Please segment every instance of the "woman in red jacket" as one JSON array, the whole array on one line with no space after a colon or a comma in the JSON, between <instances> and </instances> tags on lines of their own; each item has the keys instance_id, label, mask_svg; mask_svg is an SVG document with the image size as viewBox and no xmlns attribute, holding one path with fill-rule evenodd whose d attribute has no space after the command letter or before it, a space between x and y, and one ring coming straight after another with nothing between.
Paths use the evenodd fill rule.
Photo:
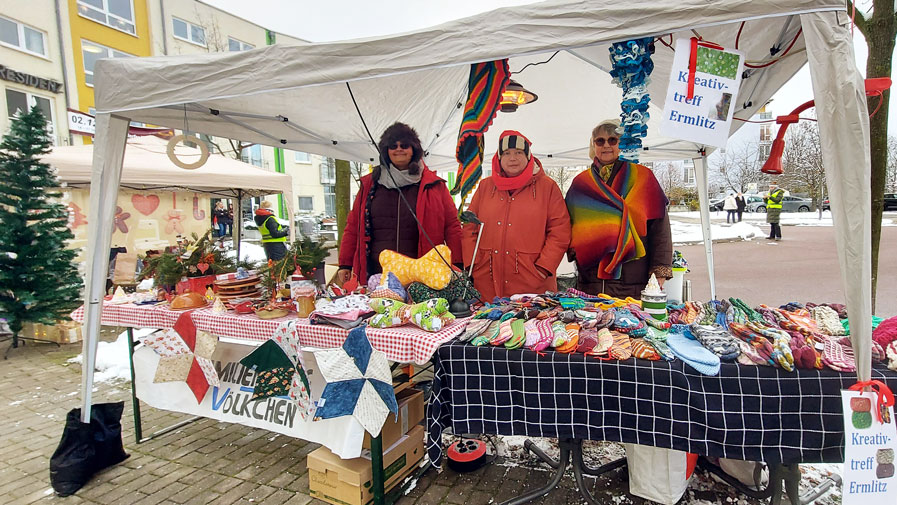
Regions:
<instances>
[{"instance_id":1,"label":"woman in red jacket","mask_svg":"<svg viewBox=\"0 0 897 505\"><path fill-rule=\"evenodd\" d=\"M364 176L347 221L339 251L340 269L337 274L337 281L340 285L349 280L353 271L364 284L369 276L381 272L379 257L381 251L388 249L417 259L432 248L430 241L435 245L446 244L452 252L452 257L444 260L460 265L462 261L461 240L461 229L455 206L444 181L424 164L421 142L415 130L406 124L396 122L384 131L378 144L381 154L380 165L374 168L371 174ZM413 214L403 200L400 191L411 207L426 235L420 230Z\"/></svg>"},{"instance_id":2,"label":"woman in red jacket","mask_svg":"<svg viewBox=\"0 0 897 505\"><path fill-rule=\"evenodd\" d=\"M469 207L484 224L472 274L474 285L481 293L483 300L491 301L495 296L503 297L521 293L540 293L557 290L556 270L569 245L571 236L570 222L563 195L556 183L543 172L541 164L531 151L529 140L518 132L509 130L502 133L499 140L499 148L492 160L492 176L481 180ZM479 231L479 225L469 224L464 226L464 260L466 265L470 265Z\"/></svg>"}]
</instances>

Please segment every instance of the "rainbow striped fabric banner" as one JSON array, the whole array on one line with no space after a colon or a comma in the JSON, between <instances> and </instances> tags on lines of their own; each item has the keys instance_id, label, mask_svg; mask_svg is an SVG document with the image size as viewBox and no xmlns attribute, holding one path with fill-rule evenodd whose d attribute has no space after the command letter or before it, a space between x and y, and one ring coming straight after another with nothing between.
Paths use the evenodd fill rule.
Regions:
<instances>
[{"instance_id":1,"label":"rainbow striped fabric banner","mask_svg":"<svg viewBox=\"0 0 897 505\"><path fill-rule=\"evenodd\" d=\"M510 80L510 73L507 59L473 64L469 76L468 95L459 132L456 153L456 158L459 163L456 183L450 192L454 195L460 194L462 202L473 189L482 176L482 161L484 157L484 134L488 129L500 107L501 97Z\"/></svg>"}]
</instances>

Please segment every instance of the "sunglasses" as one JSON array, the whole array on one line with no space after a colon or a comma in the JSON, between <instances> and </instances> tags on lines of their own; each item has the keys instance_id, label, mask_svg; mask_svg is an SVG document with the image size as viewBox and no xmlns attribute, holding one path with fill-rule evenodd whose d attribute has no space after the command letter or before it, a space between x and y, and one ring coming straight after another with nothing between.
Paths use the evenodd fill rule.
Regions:
<instances>
[{"instance_id":1,"label":"sunglasses","mask_svg":"<svg viewBox=\"0 0 897 505\"><path fill-rule=\"evenodd\" d=\"M395 142L389 145L386 147L390 150L403 149L410 149L413 147L409 144L407 144L403 142Z\"/></svg>"},{"instance_id":2,"label":"sunglasses","mask_svg":"<svg viewBox=\"0 0 897 505\"><path fill-rule=\"evenodd\" d=\"M599 147L603 147L606 141L609 146L616 146L619 140L617 137L610 137L606 139L601 137L593 139L594 144Z\"/></svg>"}]
</instances>

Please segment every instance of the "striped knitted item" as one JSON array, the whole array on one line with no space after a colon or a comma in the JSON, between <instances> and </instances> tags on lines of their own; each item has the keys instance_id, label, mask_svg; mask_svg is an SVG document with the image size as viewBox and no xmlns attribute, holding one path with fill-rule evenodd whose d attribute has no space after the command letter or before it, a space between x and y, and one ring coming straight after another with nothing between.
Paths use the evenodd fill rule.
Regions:
<instances>
[{"instance_id":1,"label":"striped knitted item","mask_svg":"<svg viewBox=\"0 0 897 505\"><path fill-rule=\"evenodd\" d=\"M655 330L652 327L644 338L645 342L653 346L662 359L669 361L676 359L674 354L670 348L666 345L666 332Z\"/></svg>"},{"instance_id":2,"label":"striped knitted item","mask_svg":"<svg viewBox=\"0 0 897 505\"><path fill-rule=\"evenodd\" d=\"M526 335L524 327L525 325L524 321L520 319L512 319L510 327L511 327L512 335L510 339L505 342L504 346L509 349L517 349L523 346L526 339Z\"/></svg>"},{"instance_id":3,"label":"striped knitted item","mask_svg":"<svg viewBox=\"0 0 897 505\"><path fill-rule=\"evenodd\" d=\"M612 332L613 338L613 343L609 351L609 356L618 360L628 360L632 355L631 341L630 337L626 334L618 332Z\"/></svg>"},{"instance_id":4,"label":"striped knitted item","mask_svg":"<svg viewBox=\"0 0 897 505\"><path fill-rule=\"evenodd\" d=\"M835 336L845 335L846 331L841 324L837 313L830 307L821 305L811 309L811 315L822 333Z\"/></svg>"},{"instance_id":5,"label":"striped knitted item","mask_svg":"<svg viewBox=\"0 0 897 505\"><path fill-rule=\"evenodd\" d=\"M524 325L525 336L525 340L524 347L531 349L539 340L539 333L537 327L538 319L528 319Z\"/></svg>"},{"instance_id":6,"label":"striped knitted item","mask_svg":"<svg viewBox=\"0 0 897 505\"><path fill-rule=\"evenodd\" d=\"M542 351L550 346L555 338L551 327L552 321L548 319L541 319L536 322L536 329L539 335L539 340L529 349L536 351Z\"/></svg>"},{"instance_id":7,"label":"striped knitted item","mask_svg":"<svg viewBox=\"0 0 897 505\"><path fill-rule=\"evenodd\" d=\"M735 341L723 327L714 324L710 325L705 325L693 324L691 327L692 332L703 346L715 354L720 357L721 361L725 361L730 362L736 360L741 350Z\"/></svg>"},{"instance_id":8,"label":"striped knitted item","mask_svg":"<svg viewBox=\"0 0 897 505\"><path fill-rule=\"evenodd\" d=\"M772 357L778 364L782 368L790 372L794 370L793 364L794 360L790 345L791 337L788 333L778 329L763 326L758 323L748 323L747 326L760 333L772 341L773 352Z\"/></svg>"},{"instance_id":9,"label":"striped knitted item","mask_svg":"<svg viewBox=\"0 0 897 505\"><path fill-rule=\"evenodd\" d=\"M456 184L451 190L451 194L460 195L462 203L479 181L482 175L482 164L484 156L484 134L488 129L500 107L501 97L510 80L510 73L507 59L472 64L469 75L468 86L468 95L458 136L456 151L456 158L459 164Z\"/></svg>"},{"instance_id":10,"label":"striped knitted item","mask_svg":"<svg viewBox=\"0 0 897 505\"><path fill-rule=\"evenodd\" d=\"M607 355L607 354L613 344L614 340L613 334L607 328L603 328L598 331L597 338L598 344L588 353L592 355L603 356Z\"/></svg>"},{"instance_id":11,"label":"striped knitted item","mask_svg":"<svg viewBox=\"0 0 897 505\"><path fill-rule=\"evenodd\" d=\"M771 366L776 366L776 362L772 359L773 349L771 342L761 334L744 324L733 322L730 325L730 330L733 335L750 345L755 349L757 355L764 360Z\"/></svg>"},{"instance_id":12,"label":"striped knitted item","mask_svg":"<svg viewBox=\"0 0 897 505\"><path fill-rule=\"evenodd\" d=\"M597 330L593 329L581 329L579 335L579 342L574 352L585 354L593 350L598 345Z\"/></svg>"},{"instance_id":13,"label":"striped knitted item","mask_svg":"<svg viewBox=\"0 0 897 505\"><path fill-rule=\"evenodd\" d=\"M556 348L566 342L568 338L568 335L564 323L560 321L553 321L551 328L554 336L550 347Z\"/></svg>"},{"instance_id":14,"label":"striped knitted item","mask_svg":"<svg viewBox=\"0 0 897 505\"><path fill-rule=\"evenodd\" d=\"M582 269L598 265L598 279L619 279L623 263L645 257L646 251L642 238L647 235L647 221L664 217L668 200L651 170L639 164L619 161L619 171L609 185L597 175L597 170L594 166L575 177L565 197L571 220L572 232L571 249L575 252L577 264Z\"/></svg>"},{"instance_id":15,"label":"striped knitted item","mask_svg":"<svg viewBox=\"0 0 897 505\"><path fill-rule=\"evenodd\" d=\"M502 345L513 337L513 331L511 327L512 321L515 321L515 319L508 319L501 322L498 333L490 342L493 345Z\"/></svg>"},{"instance_id":16,"label":"striped knitted item","mask_svg":"<svg viewBox=\"0 0 897 505\"><path fill-rule=\"evenodd\" d=\"M823 354L822 359L824 364L835 371L846 372L855 372L856 368L855 357L852 348L843 346L837 343L835 339L830 338L824 340Z\"/></svg>"},{"instance_id":17,"label":"striped knitted item","mask_svg":"<svg viewBox=\"0 0 897 505\"><path fill-rule=\"evenodd\" d=\"M567 338L566 342L556 348L557 352L567 353L571 353L575 351L579 342L579 336L580 326L575 323L568 323L565 327Z\"/></svg>"},{"instance_id":18,"label":"striped knitted item","mask_svg":"<svg viewBox=\"0 0 897 505\"><path fill-rule=\"evenodd\" d=\"M465 342L474 338L480 335L491 325L492 321L485 319L474 319L469 322L464 332L458 337L461 342Z\"/></svg>"},{"instance_id":19,"label":"striped knitted item","mask_svg":"<svg viewBox=\"0 0 897 505\"><path fill-rule=\"evenodd\" d=\"M660 355L653 346L642 338L636 338L631 341L632 349L632 355L639 359L652 360L660 360L661 356Z\"/></svg>"},{"instance_id":20,"label":"striped knitted item","mask_svg":"<svg viewBox=\"0 0 897 505\"><path fill-rule=\"evenodd\" d=\"M744 365L760 365L771 366L769 360L760 355L757 349L747 342L743 340L736 338L736 341L739 346L741 352L737 359L737 363Z\"/></svg>"}]
</instances>

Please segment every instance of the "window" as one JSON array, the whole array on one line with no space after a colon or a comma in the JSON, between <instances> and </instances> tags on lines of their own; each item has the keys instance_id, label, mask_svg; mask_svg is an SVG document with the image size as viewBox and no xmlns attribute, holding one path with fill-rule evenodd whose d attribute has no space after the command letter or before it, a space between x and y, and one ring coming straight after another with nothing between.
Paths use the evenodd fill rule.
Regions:
<instances>
[{"instance_id":1,"label":"window","mask_svg":"<svg viewBox=\"0 0 897 505\"><path fill-rule=\"evenodd\" d=\"M298 210L301 212L313 212L314 208L313 203L313 196L298 196Z\"/></svg>"},{"instance_id":2,"label":"window","mask_svg":"<svg viewBox=\"0 0 897 505\"><path fill-rule=\"evenodd\" d=\"M251 164L258 167L263 167L261 144L255 144L251 146L241 150L241 159L243 162Z\"/></svg>"},{"instance_id":3,"label":"window","mask_svg":"<svg viewBox=\"0 0 897 505\"><path fill-rule=\"evenodd\" d=\"M234 52L242 51L251 49L255 49L253 45L246 43L234 38L228 37L228 50Z\"/></svg>"},{"instance_id":4,"label":"window","mask_svg":"<svg viewBox=\"0 0 897 505\"><path fill-rule=\"evenodd\" d=\"M327 157L329 158L324 158L320 166L320 183L323 185L331 185L335 184L336 180L335 169L335 163L334 159Z\"/></svg>"},{"instance_id":5,"label":"window","mask_svg":"<svg viewBox=\"0 0 897 505\"><path fill-rule=\"evenodd\" d=\"M198 25L176 18L172 18L173 28L173 33L174 37L206 48L206 42L204 28Z\"/></svg>"},{"instance_id":6,"label":"window","mask_svg":"<svg viewBox=\"0 0 897 505\"><path fill-rule=\"evenodd\" d=\"M123 32L136 35L136 30L132 0L78 0L78 13L82 16Z\"/></svg>"},{"instance_id":7,"label":"window","mask_svg":"<svg viewBox=\"0 0 897 505\"><path fill-rule=\"evenodd\" d=\"M335 210L336 204L335 185L323 185L324 192L325 206L325 215L328 217L336 217Z\"/></svg>"},{"instance_id":8,"label":"window","mask_svg":"<svg viewBox=\"0 0 897 505\"><path fill-rule=\"evenodd\" d=\"M55 125L53 112L52 99L12 89L6 89L6 97L8 117L12 119L20 113L26 112L36 105L40 108L47 120L47 133L51 138L54 145L56 144L55 131Z\"/></svg>"},{"instance_id":9,"label":"window","mask_svg":"<svg viewBox=\"0 0 897 505\"><path fill-rule=\"evenodd\" d=\"M769 158L771 151L771 143L761 143L759 146L759 157L760 161L765 161Z\"/></svg>"},{"instance_id":10,"label":"window","mask_svg":"<svg viewBox=\"0 0 897 505\"><path fill-rule=\"evenodd\" d=\"M295 157L294 159L296 163L311 163L311 159L309 154L304 152L295 151L294 153Z\"/></svg>"},{"instance_id":11,"label":"window","mask_svg":"<svg viewBox=\"0 0 897 505\"><path fill-rule=\"evenodd\" d=\"M44 57L47 57L47 49L46 36L45 32L36 29L4 17L0 16L0 44L15 48L26 52Z\"/></svg>"},{"instance_id":12,"label":"window","mask_svg":"<svg viewBox=\"0 0 897 505\"><path fill-rule=\"evenodd\" d=\"M765 124L760 127L760 142L767 142L771 141L771 125Z\"/></svg>"},{"instance_id":13,"label":"window","mask_svg":"<svg viewBox=\"0 0 897 505\"><path fill-rule=\"evenodd\" d=\"M94 66L99 59L108 58L112 58L133 57L133 55L116 50L90 41L81 40L82 48L83 63L85 75L85 83L89 86L93 86Z\"/></svg>"}]
</instances>

